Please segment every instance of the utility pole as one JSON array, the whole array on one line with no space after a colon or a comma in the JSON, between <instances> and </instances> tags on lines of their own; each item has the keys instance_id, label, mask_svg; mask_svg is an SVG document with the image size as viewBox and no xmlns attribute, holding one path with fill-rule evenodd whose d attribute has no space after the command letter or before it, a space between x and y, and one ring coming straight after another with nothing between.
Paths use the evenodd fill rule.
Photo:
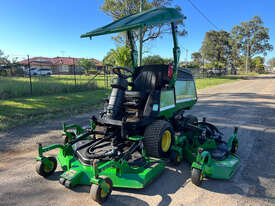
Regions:
<instances>
[{"instance_id":1,"label":"utility pole","mask_svg":"<svg viewBox=\"0 0 275 206\"><path fill-rule=\"evenodd\" d=\"M139 32L139 53L138 58L139 56L138 61L138 66L141 66L142 64L142 50L143 44L142 40L143 42L142 35L143 31L143 27L140 27ZM143 12L144 6L144 0L140 0L140 13Z\"/></svg>"},{"instance_id":2,"label":"utility pole","mask_svg":"<svg viewBox=\"0 0 275 206\"><path fill-rule=\"evenodd\" d=\"M32 97L32 80L31 75L30 66L29 55L27 55L28 59L28 65L29 75L30 89L30 94Z\"/></svg>"}]
</instances>

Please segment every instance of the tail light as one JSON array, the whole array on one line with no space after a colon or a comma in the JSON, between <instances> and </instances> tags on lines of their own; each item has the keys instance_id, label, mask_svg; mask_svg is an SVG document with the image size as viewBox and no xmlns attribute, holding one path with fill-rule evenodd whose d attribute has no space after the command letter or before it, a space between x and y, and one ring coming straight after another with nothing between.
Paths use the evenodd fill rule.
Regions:
<instances>
[{"instance_id":1,"label":"tail light","mask_svg":"<svg viewBox=\"0 0 275 206\"><path fill-rule=\"evenodd\" d=\"M168 77L171 78L172 78L173 74L173 64L171 63L169 64L168 73Z\"/></svg>"}]
</instances>

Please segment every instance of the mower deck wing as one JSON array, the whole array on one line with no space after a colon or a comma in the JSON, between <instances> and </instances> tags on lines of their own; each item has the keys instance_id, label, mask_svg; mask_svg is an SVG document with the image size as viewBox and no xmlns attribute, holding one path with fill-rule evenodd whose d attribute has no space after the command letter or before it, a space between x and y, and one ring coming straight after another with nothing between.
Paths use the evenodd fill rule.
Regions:
<instances>
[{"instance_id":1,"label":"mower deck wing","mask_svg":"<svg viewBox=\"0 0 275 206\"><path fill-rule=\"evenodd\" d=\"M143 12L130 15L113 22L107 25L81 35L81 38L96 36L119 32L126 31L143 27L161 24L180 21L184 19L184 16L177 10L173 8L159 8L155 9L147 10Z\"/></svg>"}]
</instances>

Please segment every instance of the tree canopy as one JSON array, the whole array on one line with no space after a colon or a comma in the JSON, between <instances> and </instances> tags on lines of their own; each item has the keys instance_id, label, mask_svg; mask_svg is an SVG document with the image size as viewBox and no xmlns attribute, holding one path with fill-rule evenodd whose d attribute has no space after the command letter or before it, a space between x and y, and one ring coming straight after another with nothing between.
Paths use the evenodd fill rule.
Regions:
<instances>
[{"instance_id":1,"label":"tree canopy","mask_svg":"<svg viewBox=\"0 0 275 206\"><path fill-rule=\"evenodd\" d=\"M193 53L192 53L191 57L193 61L194 64L198 66L196 67L201 67L203 64L203 58L200 52L195 52Z\"/></svg>"},{"instance_id":2,"label":"tree canopy","mask_svg":"<svg viewBox=\"0 0 275 206\"><path fill-rule=\"evenodd\" d=\"M239 25L233 27L231 32L234 39L237 43L241 53L246 56L247 54L248 58L248 65L250 68L251 58L257 55L262 54L266 54L267 51L271 51L273 50L273 46L269 43L270 38L269 33L269 29L263 26L263 22L260 16L254 16L253 19L247 22L243 22Z\"/></svg>"},{"instance_id":3,"label":"tree canopy","mask_svg":"<svg viewBox=\"0 0 275 206\"><path fill-rule=\"evenodd\" d=\"M158 55L154 55L152 56L148 56L143 59L143 63L144 65L159 64L169 64L172 60L168 58L163 58Z\"/></svg>"},{"instance_id":4,"label":"tree canopy","mask_svg":"<svg viewBox=\"0 0 275 206\"><path fill-rule=\"evenodd\" d=\"M206 32L201 49L200 48L203 58L214 63L214 62L218 65L226 65L228 58L231 53L232 50L232 46L230 40L230 33L228 32L223 30L219 31L212 30L208 32Z\"/></svg>"},{"instance_id":5,"label":"tree canopy","mask_svg":"<svg viewBox=\"0 0 275 206\"><path fill-rule=\"evenodd\" d=\"M80 61L79 59L78 65L79 65L84 68L85 74L88 75L90 70L97 65L92 61L88 59L81 59Z\"/></svg>"},{"instance_id":6,"label":"tree canopy","mask_svg":"<svg viewBox=\"0 0 275 206\"><path fill-rule=\"evenodd\" d=\"M275 67L275 57L274 57L270 59L269 59L267 63L268 63L269 66L274 67Z\"/></svg>"},{"instance_id":7,"label":"tree canopy","mask_svg":"<svg viewBox=\"0 0 275 206\"><path fill-rule=\"evenodd\" d=\"M103 61L104 64L107 64L115 66L130 67L131 65L131 55L130 50L128 47L124 46L119 47L119 46L115 49L111 49L104 58Z\"/></svg>"}]
</instances>

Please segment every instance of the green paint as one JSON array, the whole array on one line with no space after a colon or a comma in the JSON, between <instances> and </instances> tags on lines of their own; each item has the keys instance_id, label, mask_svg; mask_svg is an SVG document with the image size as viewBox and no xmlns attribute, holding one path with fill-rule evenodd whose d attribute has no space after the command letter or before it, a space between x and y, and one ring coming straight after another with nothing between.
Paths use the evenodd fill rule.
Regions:
<instances>
[{"instance_id":1,"label":"green paint","mask_svg":"<svg viewBox=\"0 0 275 206\"><path fill-rule=\"evenodd\" d=\"M94 30L85 34L81 35L81 38L90 37L108 34L112 33L116 33L130 30L134 30L143 27L156 25L165 23L170 22L176 22L182 20L183 20L183 15L177 10L173 8L159 8L155 9L147 10L143 12L130 15L113 22L107 25Z\"/></svg>"}]
</instances>

